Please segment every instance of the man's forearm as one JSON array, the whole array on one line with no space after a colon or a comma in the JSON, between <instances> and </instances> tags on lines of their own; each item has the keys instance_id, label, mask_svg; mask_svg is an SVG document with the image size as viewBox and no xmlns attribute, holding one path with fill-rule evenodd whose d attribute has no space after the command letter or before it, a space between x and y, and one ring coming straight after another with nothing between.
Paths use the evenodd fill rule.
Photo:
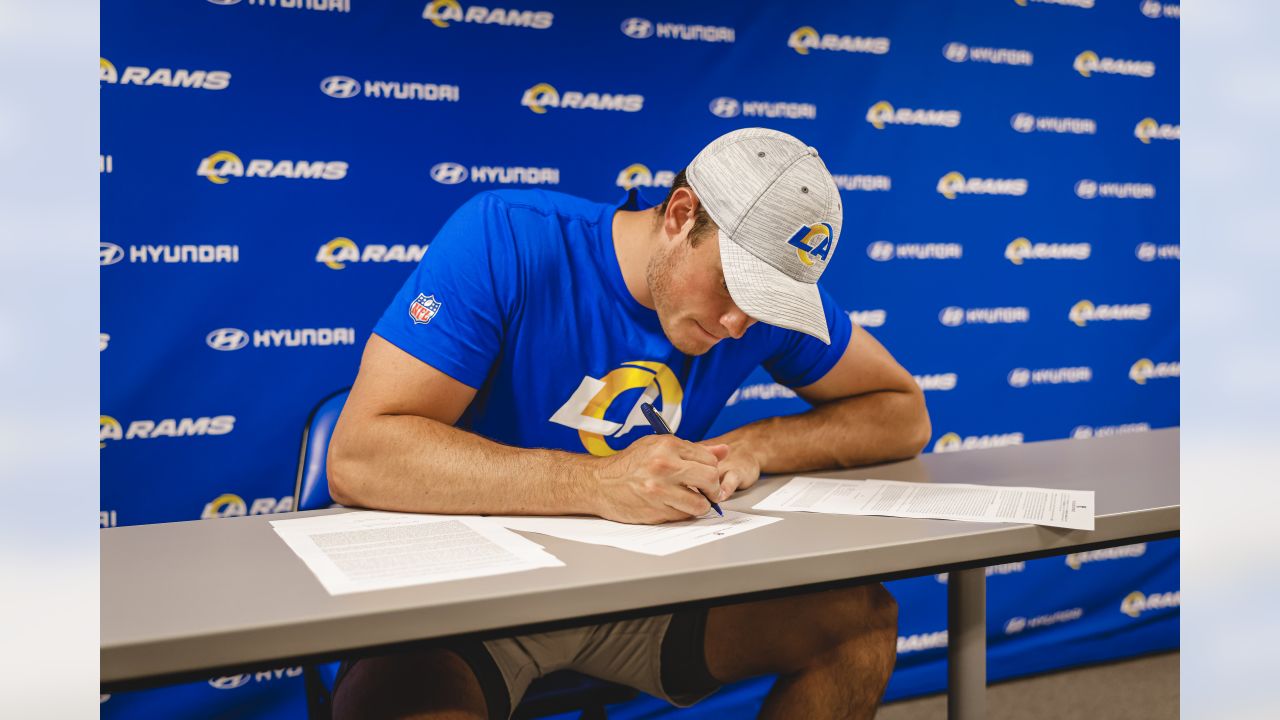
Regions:
<instances>
[{"instance_id":1,"label":"man's forearm","mask_svg":"<svg viewBox=\"0 0 1280 720\"><path fill-rule=\"evenodd\" d=\"M434 420L410 415L381 415L340 424L331 443L328 470L331 495L341 504L404 512L455 514L538 515L594 514L591 491L591 457L559 451L509 447Z\"/></svg>"},{"instance_id":2,"label":"man's forearm","mask_svg":"<svg viewBox=\"0 0 1280 720\"><path fill-rule=\"evenodd\" d=\"M828 402L796 415L767 418L746 425L708 442L720 442L749 451L759 460L762 474L850 467L911 457L919 453L930 437L931 428L921 392L881 391Z\"/></svg>"}]
</instances>

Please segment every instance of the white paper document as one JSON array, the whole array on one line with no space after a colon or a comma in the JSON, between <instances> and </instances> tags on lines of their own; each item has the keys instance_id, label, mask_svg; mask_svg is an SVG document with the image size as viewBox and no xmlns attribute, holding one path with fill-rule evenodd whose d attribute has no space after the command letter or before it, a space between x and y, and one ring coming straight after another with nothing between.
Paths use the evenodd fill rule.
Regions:
<instances>
[{"instance_id":1,"label":"white paper document","mask_svg":"<svg viewBox=\"0 0 1280 720\"><path fill-rule=\"evenodd\" d=\"M487 519L474 516L429 515L375 511L358 511L348 513L271 521L274 530L303 561L330 594L334 595L509 573L544 567L561 566L565 564L535 543Z\"/></svg>"},{"instance_id":2,"label":"white paper document","mask_svg":"<svg viewBox=\"0 0 1280 720\"><path fill-rule=\"evenodd\" d=\"M759 510L812 512L855 515L874 515L987 522L1025 523L1085 530L1094 530L1094 491L1047 489L1043 488L990 486L970 484L938 484L875 480L848 480L802 477L795 477L752 508Z\"/></svg>"},{"instance_id":3,"label":"white paper document","mask_svg":"<svg viewBox=\"0 0 1280 720\"><path fill-rule=\"evenodd\" d=\"M495 517L489 518L510 529L534 532L585 543L610 546L641 553L662 556L739 534L776 522L781 518L747 514L726 510L723 519L712 511L703 517L657 525L635 525L588 517Z\"/></svg>"}]
</instances>

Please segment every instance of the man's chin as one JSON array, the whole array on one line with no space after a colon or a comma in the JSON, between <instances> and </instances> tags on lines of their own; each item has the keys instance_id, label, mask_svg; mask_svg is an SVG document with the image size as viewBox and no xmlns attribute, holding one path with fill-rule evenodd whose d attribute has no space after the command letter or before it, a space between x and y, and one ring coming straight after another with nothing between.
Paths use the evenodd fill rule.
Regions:
<instances>
[{"instance_id":1,"label":"man's chin","mask_svg":"<svg viewBox=\"0 0 1280 720\"><path fill-rule=\"evenodd\" d=\"M683 332L673 332L666 322L661 322L662 329L669 342L680 352L689 356L700 356L710 351L718 341L705 333L698 327L689 328Z\"/></svg>"},{"instance_id":2,"label":"man's chin","mask_svg":"<svg viewBox=\"0 0 1280 720\"><path fill-rule=\"evenodd\" d=\"M708 353L719 341L708 339L699 332L698 337L694 338L685 337L678 340L672 340L672 344L683 354L691 356L698 356Z\"/></svg>"}]
</instances>

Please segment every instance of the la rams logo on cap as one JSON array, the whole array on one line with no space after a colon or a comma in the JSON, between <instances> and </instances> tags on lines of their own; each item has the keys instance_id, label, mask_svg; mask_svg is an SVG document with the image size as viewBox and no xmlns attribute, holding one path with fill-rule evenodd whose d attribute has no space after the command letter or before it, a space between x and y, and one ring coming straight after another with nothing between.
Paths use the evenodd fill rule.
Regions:
<instances>
[{"instance_id":1,"label":"la rams logo on cap","mask_svg":"<svg viewBox=\"0 0 1280 720\"><path fill-rule=\"evenodd\" d=\"M788 244L795 247L799 260L807 266L813 266L816 260L826 262L831 251L833 232L831 225L827 223L818 223L811 225L802 226L788 239Z\"/></svg>"}]
</instances>

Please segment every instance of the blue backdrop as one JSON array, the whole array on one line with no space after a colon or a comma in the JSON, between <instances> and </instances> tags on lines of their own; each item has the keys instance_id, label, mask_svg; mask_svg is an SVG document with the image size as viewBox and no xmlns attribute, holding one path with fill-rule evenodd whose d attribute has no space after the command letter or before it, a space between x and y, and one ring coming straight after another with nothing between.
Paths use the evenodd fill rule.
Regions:
<instances>
[{"instance_id":1,"label":"blue backdrop","mask_svg":"<svg viewBox=\"0 0 1280 720\"><path fill-rule=\"evenodd\" d=\"M490 7L445 0L111 0L102 6L101 111L101 525L110 526L289 510L302 424L318 399L352 381L368 331L450 213L474 193L494 187L543 187L608 201L635 185L655 199L704 144L732 128L763 125L789 132L818 148L844 194L845 236L822 283L924 386L936 434L927 449L935 453L1178 425L1178 5L1144 0L1001 0L831 4L519 1L517 6ZM996 569L991 579L992 678L1177 646L1177 542L1168 541L1085 558L1054 558ZM103 699L103 716L276 717L303 713L300 672L281 670ZM937 690L945 683L945 585L931 577L890 583L902 606L898 665L890 698ZM765 416L801 411L806 405L760 371L730 400L713 433ZM722 692L686 714L739 712L757 707L767 680ZM618 711L621 718L666 713L651 700Z\"/></svg>"}]
</instances>

